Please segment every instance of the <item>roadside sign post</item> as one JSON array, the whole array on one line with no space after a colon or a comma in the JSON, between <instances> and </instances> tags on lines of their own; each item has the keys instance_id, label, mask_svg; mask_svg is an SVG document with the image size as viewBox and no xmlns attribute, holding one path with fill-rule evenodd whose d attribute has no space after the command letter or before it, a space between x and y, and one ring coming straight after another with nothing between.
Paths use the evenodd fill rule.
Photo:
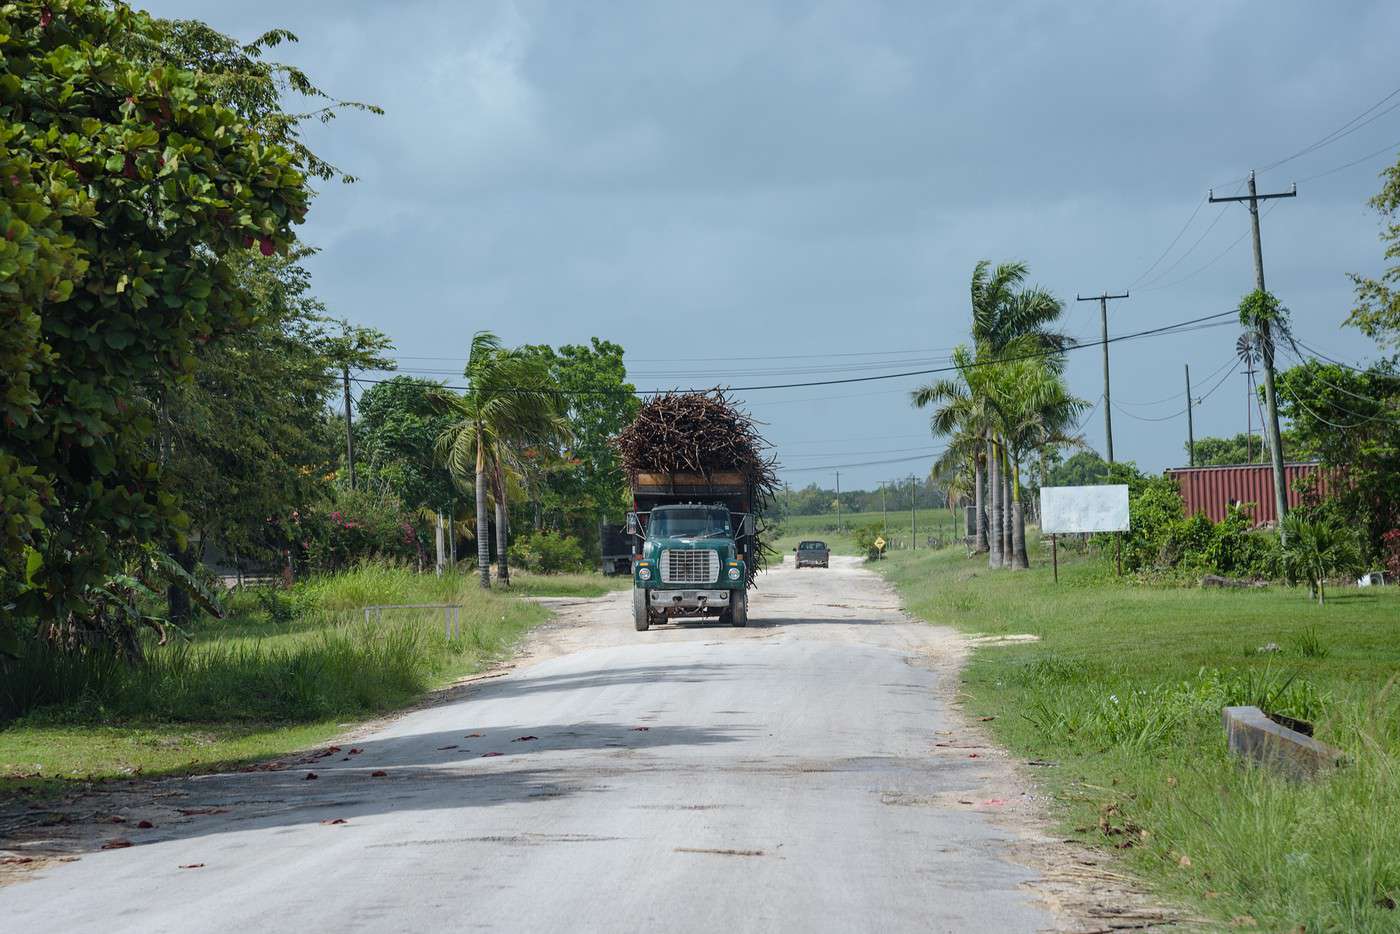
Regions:
<instances>
[{"instance_id":1,"label":"roadside sign post","mask_svg":"<svg viewBox=\"0 0 1400 934\"><path fill-rule=\"evenodd\" d=\"M1057 487L1041 487L1041 531L1051 536L1055 582L1058 582L1057 534L1113 533L1115 537L1115 563L1118 576L1122 574L1121 546L1123 532L1130 529L1130 518L1128 486L1115 484L1111 485Z\"/></svg>"},{"instance_id":2,"label":"roadside sign post","mask_svg":"<svg viewBox=\"0 0 1400 934\"><path fill-rule=\"evenodd\" d=\"M887 543L885 539L881 536L876 538L873 543L873 544L877 550L878 560L883 560L883 552Z\"/></svg>"}]
</instances>

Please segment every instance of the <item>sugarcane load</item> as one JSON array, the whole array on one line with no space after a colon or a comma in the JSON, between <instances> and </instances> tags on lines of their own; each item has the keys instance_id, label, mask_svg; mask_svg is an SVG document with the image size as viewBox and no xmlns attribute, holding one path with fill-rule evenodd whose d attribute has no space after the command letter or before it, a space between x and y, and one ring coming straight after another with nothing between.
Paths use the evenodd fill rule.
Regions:
<instances>
[{"instance_id":1,"label":"sugarcane load","mask_svg":"<svg viewBox=\"0 0 1400 934\"><path fill-rule=\"evenodd\" d=\"M633 571L633 616L637 631L677 618L714 618L737 627L748 625L748 591L766 558L763 516L777 489L775 462L751 417L737 407L721 390L706 392L676 392L659 394L642 404L635 420L615 439L631 491L632 509L627 518L627 531L638 543Z\"/></svg>"}]
</instances>

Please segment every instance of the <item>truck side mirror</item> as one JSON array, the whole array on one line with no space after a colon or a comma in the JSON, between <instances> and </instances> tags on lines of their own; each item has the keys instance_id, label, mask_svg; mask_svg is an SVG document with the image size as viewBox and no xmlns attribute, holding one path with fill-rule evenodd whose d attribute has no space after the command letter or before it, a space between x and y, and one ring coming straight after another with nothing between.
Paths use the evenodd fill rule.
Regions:
<instances>
[{"instance_id":1,"label":"truck side mirror","mask_svg":"<svg viewBox=\"0 0 1400 934\"><path fill-rule=\"evenodd\" d=\"M640 535L640 522L637 513L633 512L628 512L626 516L626 533L631 536L636 536Z\"/></svg>"},{"instance_id":2,"label":"truck side mirror","mask_svg":"<svg viewBox=\"0 0 1400 934\"><path fill-rule=\"evenodd\" d=\"M754 518L752 514L746 514L742 521L742 532L745 537L753 537L754 533Z\"/></svg>"}]
</instances>

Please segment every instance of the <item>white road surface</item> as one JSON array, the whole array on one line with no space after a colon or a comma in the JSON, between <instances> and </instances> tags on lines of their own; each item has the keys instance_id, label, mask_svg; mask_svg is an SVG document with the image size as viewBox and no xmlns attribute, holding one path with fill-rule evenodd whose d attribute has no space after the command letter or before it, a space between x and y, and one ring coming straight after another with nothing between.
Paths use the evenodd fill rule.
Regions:
<instances>
[{"instance_id":1,"label":"white road surface","mask_svg":"<svg viewBox=\"0 0 1400 934\"><path fill-rule=\"evenodd\" d=\"M154 829L111 828L136 844L48 867L27 881L0 889L0 929L13 932L490 931L884 931L1031 932L1061 925L1027 884L1037 873L1010 860L1018 833L990 816L989 786L1007 775L1006 763L948 746L966 725L951 705L960 641L948 631L908 619L880 579L849 559L834 558L831 570L780 568L766 574L752 597L750 629L670 626L634 633L627 592L594 601L559 601L559 617L532 640L532 659L504 677L479 682L456 699L400 717L309 766L153 784Z\"/></svg>"}]
</instances>

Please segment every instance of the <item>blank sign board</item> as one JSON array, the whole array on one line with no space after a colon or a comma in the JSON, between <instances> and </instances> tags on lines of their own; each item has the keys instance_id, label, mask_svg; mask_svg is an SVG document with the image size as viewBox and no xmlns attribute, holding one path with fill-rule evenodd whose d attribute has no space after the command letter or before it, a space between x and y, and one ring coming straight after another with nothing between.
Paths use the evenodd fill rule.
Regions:
<instances>
[{"instance_id":1,"label":"blank sign board","mask_svg":"<svg viewBox=\"0 0 1400 934\"><path fill-rule=\"evenodd\" d=\"M1124 485L1100 485L1092 486L1041 487L1041 533L1077 533L1127 531L1129 527L1128 487Z\"/></svg>"}]
</instances>

